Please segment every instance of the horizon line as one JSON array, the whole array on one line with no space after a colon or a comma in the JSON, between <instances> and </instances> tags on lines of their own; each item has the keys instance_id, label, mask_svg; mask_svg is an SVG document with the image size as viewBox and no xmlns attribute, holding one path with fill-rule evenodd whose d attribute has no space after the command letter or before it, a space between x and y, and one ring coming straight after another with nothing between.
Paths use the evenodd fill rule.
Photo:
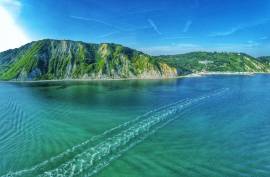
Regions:
<instances>
[{"instance_id":1,"label":"horizon line","mask_svg":"<svg viewBox=\"0 0 270 177\"><path fill-rule=\"evenodd\" d=\"M206 50L208 49L202 50L192 50L185 52L178 52L180 53L175 52L171 53L157 54L151 54L151 52L146 52L148 51L143 50L143 48L139 48L133 47L119 43L109 42L98 42L100 43L91 42L80 40L75 40L63 38L43 38L41 39L33 40L22 45L18 47L11 48L6 50L0 51L0 53L6 52L10 50L13 50L18 49L28 44L35 42L47 40L62 41L81 42L87 44L94 44L98 45L103 44L111 44L120 45L124 47L131 48L129 49L135 50L141 52L150 56L156 57L161 56L166 56L181 55L186 54L199 52L214 53L224 53L241 54L245 54L250 56L254 58L257 58L270 56L270 53L269 55L265 55L255 56L246 52L238 51L231 51L227 50L222 51L216 50Z\"/></svg>"}]
</instances>

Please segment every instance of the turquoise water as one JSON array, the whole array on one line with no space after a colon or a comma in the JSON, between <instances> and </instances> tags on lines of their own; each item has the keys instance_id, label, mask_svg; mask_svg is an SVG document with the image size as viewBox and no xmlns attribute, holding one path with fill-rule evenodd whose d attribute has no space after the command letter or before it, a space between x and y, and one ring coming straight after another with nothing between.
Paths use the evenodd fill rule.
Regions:
<instances>
[{"instance_id":1,"label":"turquoise water","mask_svg":"<svg viewBox=\"0 0 270 177\"><path fill-rule=\"evenodd\" d=\"M14 84L0 83L0 176L66 176L92 176L102 177L113 176L117 177L166 176L174 177L183 176L270 176L270 104L270 75L257 75L255 76L214 76L169 80L127 81L73 82Z\"/></svg>"}]
</instances>

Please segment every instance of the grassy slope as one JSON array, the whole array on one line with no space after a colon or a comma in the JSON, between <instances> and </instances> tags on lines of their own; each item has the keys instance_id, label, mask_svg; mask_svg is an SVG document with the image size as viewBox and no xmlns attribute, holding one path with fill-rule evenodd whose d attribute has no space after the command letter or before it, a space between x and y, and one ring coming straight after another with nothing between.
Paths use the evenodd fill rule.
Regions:
<instances>
[{"instance_id":1,"label":"grassy slope","mask_svg":"<svg viewBox=\"0 0 270 177\"><path fill-rule=\"evenodd\" d=\"M20 54L25 52L30 46L31 48L31 43L28 44L20 48L16 49L8 50L0 53L0 73L4 71L5 70L7 70Z\"/></svg>"},{"instance_id":2,"label":"grassy slope","mask_svg":"<svg viewBox=\"0 0 270 177\"><path fill-rule=\"evenodd\" d=\"M37 64L36 56L35 55L41 48L43 44L41 43L35 43L27 50L26 50L24 54L20 55L18 59L13 62L8 70L1 75L2 79L5 80L9 80L14 78L18 76L20 73L25 72L30 72Z\"/></svg>"}]
</instances>

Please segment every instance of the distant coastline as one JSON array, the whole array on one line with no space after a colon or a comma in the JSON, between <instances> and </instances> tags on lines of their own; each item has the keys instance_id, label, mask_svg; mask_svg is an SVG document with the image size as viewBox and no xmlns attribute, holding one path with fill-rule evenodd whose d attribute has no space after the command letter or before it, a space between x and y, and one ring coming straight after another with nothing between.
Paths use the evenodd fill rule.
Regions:
<instances>
[{"instance_id":1,"label":"distant coastline","mask_svg":"<svg viewBox=\"0 0 270 177\"><path fill-rule=\"evenodd\" d=\"M227 76L236 75L245 75L250 76L258 74L270 74L270 72L197 72L199 73L194 73L184 76L179 76L182 77L199 77L213 75L229 75Z\"/></svg>"},{"instance_id":2,"label":"distant coastline","mask_svg":"<svg viewBox=\"0 0 270 177\"><path fill-rule=\"evenodd\" d=\"M6 51L0 53L0 80L14 82L47 82L70 81L86 81L109 80L154 80L169 79L185 77L195 77L207 75L250 75L258 73L270 73L270 59L266 57L257 58L244 53L222 52L192 52L184 54L151 56L144 53L124 46L119 44L106 43L96 44L65 40L43 39L45 40L34 41L16 49Z\"/></svg>"},{"instance_id":3,"label":"distant coastline","mask_svg":"<svg viewBox=\"0 0 270 177\"><path fill-rule=\"evenodd\" d=\"M202 75L248 75L263 74L270 74L270 72L201 72L197 74Z\"/></svg>"}]
</instances>

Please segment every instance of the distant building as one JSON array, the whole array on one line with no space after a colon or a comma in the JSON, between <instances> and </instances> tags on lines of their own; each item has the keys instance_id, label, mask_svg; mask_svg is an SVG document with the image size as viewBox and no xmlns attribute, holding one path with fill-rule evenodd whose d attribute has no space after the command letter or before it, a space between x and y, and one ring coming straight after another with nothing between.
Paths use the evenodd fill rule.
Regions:
<instances>
[{"instance_id":1,"label":"distant building","mask_svg":"<svg viewBox=\"0 0 270 177\"><path fill-rule=\"evenodd\" d=\"M204 64L205 65L215 63L213 61L207 60L202 60L197 62L199 62L199 64Z\"/></svg>"}]
</instances>

